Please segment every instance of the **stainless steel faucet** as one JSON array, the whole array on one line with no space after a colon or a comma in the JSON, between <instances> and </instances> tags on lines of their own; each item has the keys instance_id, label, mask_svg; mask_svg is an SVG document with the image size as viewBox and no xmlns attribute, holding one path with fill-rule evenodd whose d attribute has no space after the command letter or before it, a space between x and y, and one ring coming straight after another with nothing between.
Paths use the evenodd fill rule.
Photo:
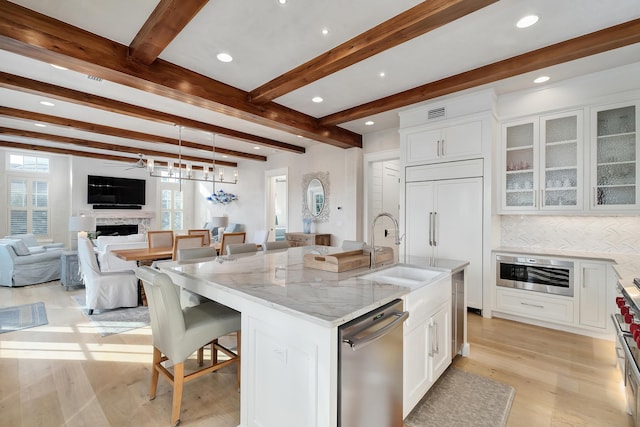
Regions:
<instances>
[{"instance_id":1,"label":"stainless steel faucet","mask_svg":"<svg viewBox=\"0 0 640 427\"><path fill-rule=\"evenodd\" d=\"M401 238L399 234L399 226L397 220L389 213L384 212L377 215L372 222L370 230L371 246L371 262L370 269L374 269L376 266L375 236L374 231L375 225L377 220L382 217L385 216L391 219L393 222L395 230L395 245L401 245Z\"/></svg>"}]
</instances>

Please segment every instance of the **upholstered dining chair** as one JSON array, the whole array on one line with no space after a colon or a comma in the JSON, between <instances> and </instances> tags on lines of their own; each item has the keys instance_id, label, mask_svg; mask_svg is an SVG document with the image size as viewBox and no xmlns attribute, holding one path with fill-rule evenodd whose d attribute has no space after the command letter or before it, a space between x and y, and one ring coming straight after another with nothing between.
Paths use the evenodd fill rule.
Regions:
<instances>
[{"instance_id":1,"label":"upholstered dining chair","mask_svg":"<svg viewBox=\"0 0 640 427\"><path fill-rule=\"evenodd\" d=\"M211 242L211 234L209 230L207 229L191 229L189 230L188 231L188 235L202 235L203 237L203 246L209 246Z\"/></svg>"},{"instance_id":2,"label":"upholstered dining chair","mask_svg":"<svg viewBox=\"0 0 640 427\"><path fill-rule=\"evenodd\" d=\"M225 232L222 235L220 250L220 255L226 255L226 246L230 244L244 243L246 236L246 232L228 232L230 233Z\"/></svg>"},{"instance_id":3,"label":"upholstered dining chair","mask_svg":"<svg viewBox=\"0 0 640 427\"><path fill-rule=\"evenodd\" d=\"M204 236L197 234L199 235L179 235L174 237L172 259L177 261L177 251L181 249L198 248L203 247Z\"/></svg>"},{"instance_id":4,"label":"upholstered dining chair","mask_svg":"<svg viewBox=\"0 0 640 427\"><path fill-rule=\"evenodd\" d=\"M288 249L290 246L288 241L284 240L282 241L268 241L263 245L263 249L266 251L282 249Z\"/></svg>"},{"instance_id":5,"label":"upholstered dining chair","mask_svg":"<svg viewBox=\"0 0 640 427\"><path fill-rule=\"evenodd\" d=\"M257 252L257 245L254 243L233 243L227 245L226 250L226 254L231 255L245 253Z\"/></svg>"},{"instance_id":6,"label":"upholstered dining chair","mask_svg":"<svg viewBox=\"0 0 640 427\"><path fill-rule=\"evenodd\" d=\"M135 307L138 303L138 281L133 271L101 272L97 260L91 241L88 238L78 237L78 257L82 276L86 291L86 305L89 315L93 314L93 310L112 309L122 307Z\"/></svg>"},{"instance_id":7,"label":"upholstered dining chair","mask_svg":"<svg viewBox=\"0 0 640 427\"><path fill-rule=\"evenodd\" d=\"M215 248L211 246L207 246L203 247L180 249L177 252L177 256L176 260L181 261L196 259L212 259L216 257L217 253ZM192 307L208 301L211 301L205 297L181 287L180 290L180 303L182 308Z\"/></svg>"},{"instance_id":8,"label":"upholstered dining chair","mask_svg":"<svg viewBox=\"0 0 640 427\"><path fill-rule=\"evenodd\" d=\"M150 248L173 247L173 241L174 235L172 230L159 230L157 231L148 231L147 234L148 247Z\"/></svg>"},{"instance_id":9,"label":"upholstered dining chair","mask_svg":"<svg viewBox=\"0 0 640 427\"><path fill-rule=\"evenodd\" d=\"M176 287L168 275L148 267L141 267L136 270L136 275L142 282L147 296L151 323L153 347L153 361L149 395L151 401L155 398L160 373L166 378L173 387L173 397L171 417L171 425L179 424L183 385L189 381L233 363L237 363L237 376L238 388L240 383L241 314L230 308L212 301L185 309L181 309ZM236 331L238 351L234 352L218 343L218 338ZM185 361L195 352L199 353L197 358L200 368L185 375ZM211 365L202 366L202 348L211 343ZM168 360L173 364L173 373L161 364ZM227 355L230 359L218 361L218 350Z\"/></svg>"}]
</instances>

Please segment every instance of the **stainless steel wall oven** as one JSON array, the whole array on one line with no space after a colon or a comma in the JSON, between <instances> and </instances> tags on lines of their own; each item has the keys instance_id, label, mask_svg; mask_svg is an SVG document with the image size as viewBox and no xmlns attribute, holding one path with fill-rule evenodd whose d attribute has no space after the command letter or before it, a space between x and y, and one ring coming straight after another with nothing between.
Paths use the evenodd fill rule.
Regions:
<instances>
[{"instance_id":1,"label":"stainless steel wall oven","mask_svg":"<svg viewBox=\"0 0 640 427\"><path fill-rule=\"evenodd\" d=\"M496 284L499 286L523 289L533 291L568 296L573 296L574 292L574 263L569 261L523 256L514 256L498 255L496 258Z\"/></svg>"}]
</instances>

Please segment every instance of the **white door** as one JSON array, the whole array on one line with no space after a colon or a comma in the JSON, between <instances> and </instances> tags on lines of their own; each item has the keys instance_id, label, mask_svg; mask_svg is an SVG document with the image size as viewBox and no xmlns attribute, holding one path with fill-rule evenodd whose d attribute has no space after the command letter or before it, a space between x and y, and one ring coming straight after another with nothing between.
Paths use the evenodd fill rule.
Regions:
<instances>
[{"instance_id":1,"label":"white door","mask_svg":"<svg viewBox=\"0 0 640 427\"><path fill-rule=\"evenodd\" d=\"M435 257L449 259L466 260L470 263L467 269L467 306L479 309L483 308L482 291L482 256L483 181L481 177L437 181L435 209L437 213L435 219Z\"/></svg>"},{"instance_id":2,"label":"white door","mask_svg":"<svg viewBox=\"0 0 640 427\"><path fill-rule=\"evenodd\" d=\"M379 214L386 211L392 215L399 221L400 168L398 159L372 162L369 168L368 193L368 217L370 222L364 225L367 227L367 237L369 241L372 239L369 235L370 231L371 221ZM393 248L397 255L398 248L395 244L395 236L393 224L388 218L382 218L376 222L376 226L374 232L376 246L384 246Z\"/></svg>"}]
</instances>

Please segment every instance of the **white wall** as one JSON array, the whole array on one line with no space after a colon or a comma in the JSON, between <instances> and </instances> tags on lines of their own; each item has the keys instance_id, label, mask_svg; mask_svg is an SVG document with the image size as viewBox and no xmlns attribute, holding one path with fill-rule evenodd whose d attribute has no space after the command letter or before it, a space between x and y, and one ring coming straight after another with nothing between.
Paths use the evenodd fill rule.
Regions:
<instances>
[{"instance_id":1,"label":"white wall","mask_svg":"<svg viewBox=\"0 0 640 427\"><path fill-rule=\"evenodd\" d=\"M361 227L362 217L362 150L357 148L349 149L343 149L323 144L317 144L307 149L306 154L281 153L270 156L267 165L267 169L288 168L288 191L289 195L288 204L288 231L299 232L303 231L302 216L302 183L303 175L315 172L329 172L329 190L328 205L330 210L328 222L312 224L312 231L332 234L332 245L340 245L343 240L355 240Z\"/></svg>"}]
</instances>

